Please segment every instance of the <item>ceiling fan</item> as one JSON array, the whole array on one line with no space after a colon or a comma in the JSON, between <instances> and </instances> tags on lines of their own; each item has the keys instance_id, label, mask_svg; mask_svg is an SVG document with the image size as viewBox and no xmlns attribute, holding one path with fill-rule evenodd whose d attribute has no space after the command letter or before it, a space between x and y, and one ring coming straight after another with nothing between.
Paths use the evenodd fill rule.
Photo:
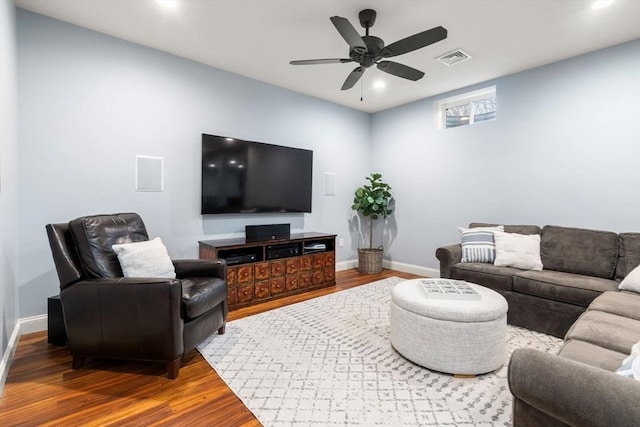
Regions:
<instances>
[{"instance_id":1,"label":"ceiling fan","mask_svg":"<svg viewBox=\"0 0 640 427\"><path fill-rule=\"evenodd\" d=\"M360 64L347 77L341 89L346 90L350 89L360 80L366 69L374 65L380 70L398 77L416 81L424 77L424 72L400 63L382 59L401 55L422 48L447 38L447 30L440 26L418 33L395 42L386 47L382 39L369 35L369 29L374 25L377 15L375 10L366 9L359 12L359 19L361 26L365 28L366 34L361 37L353 26L346 18L335 16L329 18L340 34L349 45L349 58L339 58L300 60L289 61L291 65L307 65L355 62Z\"/></svg>"}]
</instances>

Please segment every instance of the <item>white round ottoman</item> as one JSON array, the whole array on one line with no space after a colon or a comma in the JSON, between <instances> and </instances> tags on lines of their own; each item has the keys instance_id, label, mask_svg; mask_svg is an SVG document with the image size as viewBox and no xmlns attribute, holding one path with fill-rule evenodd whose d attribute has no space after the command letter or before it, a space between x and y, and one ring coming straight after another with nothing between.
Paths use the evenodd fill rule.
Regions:
<instances>
[{"instance_id":1,"label":"white round ottoman","mask_svg":"<svg viewBox=\"0 0 640 427\"><path fill-rule=\"evenodd\" d=\"M396 285L392 291L390 322L390 338L392 346L404 357L415 363L432 370L461 375L474 375L490 372L502 366L506 359L506 315L508 307L506 300L495 291L475 284L468 283L481 296L480 300L435 299L427 297L420 284L420 279L403 281Z\"/></svg>"}]
</instances>

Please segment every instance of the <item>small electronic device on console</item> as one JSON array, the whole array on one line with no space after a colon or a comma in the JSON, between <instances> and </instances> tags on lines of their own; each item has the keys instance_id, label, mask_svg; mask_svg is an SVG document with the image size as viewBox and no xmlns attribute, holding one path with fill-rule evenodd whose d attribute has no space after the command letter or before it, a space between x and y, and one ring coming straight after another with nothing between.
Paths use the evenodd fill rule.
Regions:
<instances>
[{"instance_id":1,"label":"small electronic device on console","mask_svg":"<svg viewBox=\"0 0 640 427\"><path fill-rule=\"evenodd\" d=\"M245 236L246 242L254 242L274 240L290 239L290 224L271 224L269 225L249 225L245 226Z\"/></svg>"}]
</instances>

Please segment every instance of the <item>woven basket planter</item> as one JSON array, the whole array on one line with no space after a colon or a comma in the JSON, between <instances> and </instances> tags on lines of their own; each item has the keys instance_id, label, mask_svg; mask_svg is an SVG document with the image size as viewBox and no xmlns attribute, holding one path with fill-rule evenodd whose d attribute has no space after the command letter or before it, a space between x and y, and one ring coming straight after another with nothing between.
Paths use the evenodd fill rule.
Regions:
<instances>
[{"instance_id":1,"label":"woven basket planter","mask_svg":"<svg viewBox=\"0 0 640 427\"><path fill-rule=\"evenodd\" d=\"M368 248L364 249L358 248L359 268L359 272L366 274L377 274L382 271L383 249L381 248Z\"/></svg>"}]
</instances>

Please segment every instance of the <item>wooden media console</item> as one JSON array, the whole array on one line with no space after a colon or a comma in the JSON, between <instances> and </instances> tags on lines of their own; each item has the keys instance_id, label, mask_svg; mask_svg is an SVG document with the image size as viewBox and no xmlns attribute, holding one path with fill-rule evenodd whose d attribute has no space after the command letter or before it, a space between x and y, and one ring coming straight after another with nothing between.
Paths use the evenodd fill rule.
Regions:
<instances>
[{"instance_id":1,"label":"wooden media console","mask_svg":"<svg viewBox=\"0 0 640 427\"><path fill-rule=\"evenodd\" d=\"M250 305L306 291L335 285L335 235L313 232L291 234L290 239L249 242L242 238L199 241L199 258L214 260L220 258L226 259L228 264L227 273L228 304L231 309Z\"/></svg>"}]
</instances>

